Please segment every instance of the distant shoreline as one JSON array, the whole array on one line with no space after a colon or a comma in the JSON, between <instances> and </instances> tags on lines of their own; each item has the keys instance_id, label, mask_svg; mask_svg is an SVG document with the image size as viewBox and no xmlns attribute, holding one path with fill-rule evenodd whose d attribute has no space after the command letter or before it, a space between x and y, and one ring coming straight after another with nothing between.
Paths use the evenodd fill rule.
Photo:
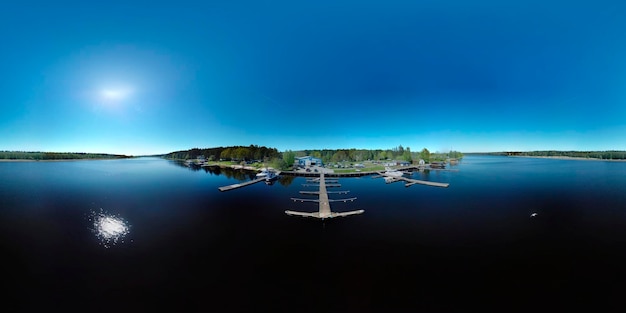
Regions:
<instances>
[{"instance_id":1,"label":"distant shoreline","mask_svg":"<svg viewBox=\"0 0 626 313\"><path fill-rule=\"evenodd\" d=\"M567 160L572 160L593 161L598 161L617 162L626 162L626 159L607 159L589 158L579 157L557 156L527 156L515 155L512 155L507 157L528 158L535 158L546 159Z\"/></svg>"},{"instance_id":2,"label":"distant shoreline","mask_svg":"<svg viewBox=\"0 0 626 313\"><path fill-rule=\"evenodd\" d=\"M127 158L84 158L82 159L62 159L46 160L24 159L0 159L0 162L59 162L78 161L89 161L106 160L110 160L129 159Z\"/></svg>"}]
</instances>

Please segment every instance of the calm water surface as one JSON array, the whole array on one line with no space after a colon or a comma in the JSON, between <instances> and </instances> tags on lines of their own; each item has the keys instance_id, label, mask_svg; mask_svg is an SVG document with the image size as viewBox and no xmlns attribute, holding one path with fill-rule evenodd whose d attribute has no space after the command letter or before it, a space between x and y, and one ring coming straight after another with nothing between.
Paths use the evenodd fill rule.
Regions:
<instances>
[{"instance_id":1,"label":"calm water surface","mask_svg":"<svg viewBox=\"0 0 626 313\"><path fill-rule=\"evenodd\" d=\"M216 188L250 178L245 172L194 170L171 161L154 158L102 161L44 162L0 162L0 241L5 263L2 272L6 307L16 310L66 309L72 311L263 311L405 311L452 312L481 311L529 311L586 307L601 311L621 311L626 276L626 163L475 156L468 156L453 170L414 174L414 178L450 183L450 188L388 184L370 177L341 179L342 190L350 190L356 202L332 204L335 211L365 209L365 214L323 222L285 215L284 210L317 211L314 203L294 203L288 198L300 196L305 178L288 178L269 186L262 183L223 193ZM104 239L95 222L105 215L120 224L105 224L109 231L126 230L116 241Z\"/></svg>"}]
</instances>

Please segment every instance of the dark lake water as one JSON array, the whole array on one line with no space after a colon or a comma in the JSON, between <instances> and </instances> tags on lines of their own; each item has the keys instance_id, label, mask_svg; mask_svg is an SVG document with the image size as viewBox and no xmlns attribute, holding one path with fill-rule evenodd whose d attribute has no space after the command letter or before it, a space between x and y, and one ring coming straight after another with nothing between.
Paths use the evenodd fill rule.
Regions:
<instances>
[{"instance_id":1,"label":"dark lake water","mask_svg":"<svg viewBox=\"0 0 626 313\"><path fill-rule=\"evenodd\" d=\"M363 215L323 221L287 216L284 210L317 211L316 204L291 202L303 188L304 178L285 179L270 186L262 183L223 193L216 188L250 178L242 172L193 170L171 161L154 158L102 161L44 162L0 162L0 242L3 259L4 307L12 311L22 310L211 312L215 311L374 312L562 311L568 308L588 308L598 312L623 311L626 283L626 163L475 156L467 156L454 170L414 174L414 178L450 183L449 189L415 185L406 189L402 183L387 184L371 177L339 179L343 190L349 190L356 202L333 204L333 211L364 209ZM98 223L105 221L109 231L124 230L116 239L98 232Z\"/></svg>"}]
</instances>

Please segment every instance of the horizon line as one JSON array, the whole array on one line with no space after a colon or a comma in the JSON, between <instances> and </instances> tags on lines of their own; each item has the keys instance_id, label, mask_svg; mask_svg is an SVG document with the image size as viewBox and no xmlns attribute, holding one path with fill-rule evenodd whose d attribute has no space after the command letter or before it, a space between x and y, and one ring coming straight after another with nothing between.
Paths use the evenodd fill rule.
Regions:
<instances>
[{"instance_id":1,"label":"horizon line","mask_svg":"<svg viewBox=\"0 0 626 313\"><path fill-rule=\"evenodd\" d=\"M13 150L0 150L0 152L10 152L33 153L65 153L88 154L94 154L113 155L137 157L166 155L167 154L180 151L186 151L194 149L204 150L205 149L211 149L223 147L226 148L236 146L218 146L220 147L200 148L196 147L182 150L178 150L162 153L129 154L112 153L104 152L87 152L65 151L57 151ZM542 149L540 150L509 150L487 151L471 151L449 150L469 154L503 153L510 152L542 152L546 151L565 152L626 152L626 150L609 149L603 150L574 150L570 149L566 150L548 149ZM295 151L293 152L309 150L353 150L393 150L390 148L385 149L381 148L370 149L362 148L309 148L305 149L300 149L294 150L290 149L280 150L278 152ZM446 152L442 152L434 151L436 152L429 151L432 153L448 153ZM421 149L419 150L413 150L410 152L415 152L419 153ZM236 147L248 147L239 145Z\"/></svg>"}]
</instances>

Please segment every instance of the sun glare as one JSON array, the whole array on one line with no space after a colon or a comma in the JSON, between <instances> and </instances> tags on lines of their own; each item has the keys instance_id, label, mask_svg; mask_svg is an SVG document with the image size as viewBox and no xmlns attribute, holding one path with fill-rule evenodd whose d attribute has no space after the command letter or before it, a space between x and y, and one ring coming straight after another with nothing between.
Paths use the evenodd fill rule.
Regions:
<instances>
[{"instance_id":1,"label":"sun glare","mask_svg":"<svg viewBox=\"0 0 626 313\"><path fill-rule=\"evenodd\" d=\"M129 97L131 93L131 90L127 88L112 88L108 89L102 89L100 93L102 98L105 100L114 101L118 101L123 100Z\"/></svg>"},{"instance_id":2,"label":"sun glare","mask_svg":"<svg viewBox=\"0 0 626 313\"><path fill-rule=\"evenodd\" d=\"M98 211L91 211L89 220L92 222L92 230L101 243L106 249L113 245L124 242L124 238L130 231L130 225L121 217L106 213L102 208Z\"/></svg>"}]
</instances>

